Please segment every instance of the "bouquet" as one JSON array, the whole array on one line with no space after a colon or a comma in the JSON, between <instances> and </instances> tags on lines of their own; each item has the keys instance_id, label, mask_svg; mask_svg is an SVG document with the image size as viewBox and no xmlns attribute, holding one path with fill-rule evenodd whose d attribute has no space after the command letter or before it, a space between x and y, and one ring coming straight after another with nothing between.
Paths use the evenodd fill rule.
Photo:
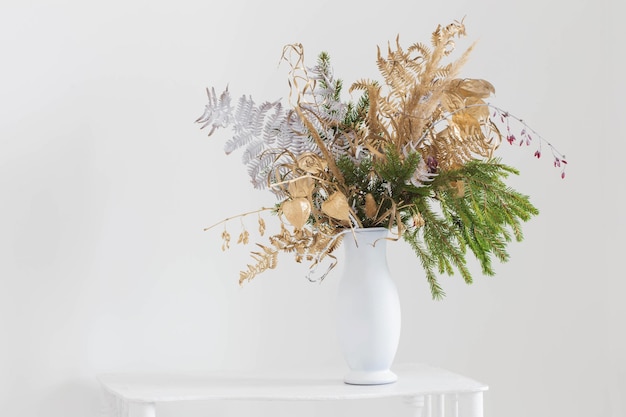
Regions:
<instances>
[{"instance_id":1,"label":"bouquet","mask_svg":"<svg viewBox=\"0 0 626 417\"><path fill-rule=\"evenodd\" d=\"M318 55L316 65L307 67L302 44L285 45L281 59L289 64L289 105L284 107L280 101L257 103L250 97L242 95L234 105L227 87L219 96L213 88L207 89L208 99L204 112L196 121L212 135L217 129L231 127L234 133L224 146L227 154L240 150L253 186L273 193L277 200L276 205L240 214L235 217L259 213L259 232L264 237L266 224L260 213L268 210L280 218L280 228L250 253L253 260L240 274L240 284L249 281L262 272L276 267L280 252L293 254L297 262L310 262L308 278L313 281L322 280L338 262L334 253L343 238L356 228L384 227L390 230L390 239L403 239L411 246L423 269L434 300L444 295L437 275L459 273L468 284L473 281L465 257L470 253L478 260L483 274L494 275L493 260L508 261L507 243L523 240L522 223L539 213L528 197L507 185L505 181L516 169L503 163L495 154L502 142L536 146L535 157L540 158L543 143L551 150L554 163L565 177L566 158L520 119L486 101L496 90L487 80L462 78L459 73L473 48L473 44L456 59L451 59L456 39L465 35L464 23L456 21L433 31L430 45L415 43L404 49L397 37L384 54L379 47L376 62L382 80L361 79L352 83L348 92L359 96L353 101L343 101L342 95L344 83L334 76L329 55L323 52ZM230 247L230 233L224 228L222 250ZM238 243L249 243L249 232L244 229L239 236ZM327 263L326 269L318 273L317 266ZM227 222L231 217L208 228Z\"/></svg>"}]
</instances>

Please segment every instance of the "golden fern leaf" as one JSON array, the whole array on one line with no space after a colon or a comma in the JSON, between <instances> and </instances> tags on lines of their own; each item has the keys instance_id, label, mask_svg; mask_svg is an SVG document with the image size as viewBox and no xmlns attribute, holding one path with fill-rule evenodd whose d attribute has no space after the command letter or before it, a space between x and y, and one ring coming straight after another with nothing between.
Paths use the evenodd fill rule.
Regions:
<instances>
[{"instance_id":1,"label":"golden fern leaf","mask_svg":"<svg viewBox=\"0 0 626 417\"><path fill-rule=\"evenodd\" d=\"M501 141L499 133L494 137L489 134L485 134L484 129L491 133L492 128L488 121L477 118L467 111L460 111L448 118L448 126L436 134L424 143L422 154L426 157L431 156L438 162L440 170L449 170L458 168L476 157L490 158Z\"/></svg>"},{"instance_id":2,"label":"golden fern leaf","mask_svg":"<svg viewBox=\"0 0 626 417\"><path fill-rule=\"evenodd\" d=\"M421 66L415 66L409 55L401 50L398 45L399 50L395 51L389 50L387 58L383 58L379 51L377 59L377 66L386 83L390 88L393 93L409 89L414 83L421 69Z\"/></svg>"},{"instance_id":3,"label":"golden fern leaf","mask_svg":"<svg viewBox=\"0 0 626 417\"><path fill-rule=\"evenodd\" d=\"M414 84L417 78L415 72L408 63L409 61L408 57L402 54L396 54L391 54L386 60L379 55L377 65L387 84L391 90L391 94L402 97L404 92L410 89Z\"/></svg>"},{"instance_id":4,"label":"golden fern leaf","mask_svg":"<svg viewBox=\"0 0 626 417\"><path fill-rule=\"evenodd\" d=\"M418 52L420 57L423 59L421 60L414 59L415 62L418 62L430 59L431 54L432 54L431 50L427 46L423 44L418 42L413 44L407 48L407 52L410 54L415 53L413 52Z\"/></svg>"},{"instance_id":5,"label":"golden fern leaf","mask_svg":"<svg viewBox=\"0 0 626 417\"><path fill-rule=\"evenodd\" d=\"M254 264L247 264L247 270L240 272L239 284L241 285L246 281L250 281L257 275L269 269L275 269L277 265L277 251L269 247L257 243L257 246L263 249L263 252L253 251L250 256L257 262Z\"/></svg>"},{"instance_id":6,"label":"golden fern leaf","mask_svg":"<svg viewBox=\"0 0 626 417\"><path fill-rule=\"evenodd\" d=\"M465 27L462 22L454 21L454 22L445 26L439 25L432 35L431 40L433 45L438 52L444 55L450 54L453 50L455 45L453 39L455 37L460 37L465 35Z\"/></svg>"},{"instance_id":7,"label":"golden fern leaf","mask_svg":"<svg viewBox=\"0 0 626 417\"><path fill-rule=\"evenodd\" d=\"M242 271L240 271L239 281L239 285L243 285L244 281L249 281L255 277L256 273L251 265L248 265L248 270Z\"/></svg>"},{"instance_id":8,"label":"golden fern leaf","mask_svg":"<svg viewBox=\"0 0 626 417\"><path fill-rule=\"evenodd\" d=\"M365 91L366 91L372 86L376 85L376 82L374 81L369 80L365 79L361 79L352 83L352 84L349 89L350 94L351 93L356 90Z\"/></svg>"},{"instance_id":9,"label":"golden fern leaf","mask_svg":"<svg viewBox=\"0 0 626 417\"><path fill-rule=\"evenodd\" d=\"M335 251L342 243L343 239L343 235L338 235L332 238L331 239L330 244L325 252L329 254Z\"/></svg>"},{"instance_id":10,"label":"golden fern leaf","mask_svg":"<svg viewBox=\"0 0 626 417\"><path fill-rule=\"evenodd\" d=\"M387 60L383 58L379 47L377 50L377 59L376 64L379 71L385 83L388 85L391 83L391 77L392 67Z\"/></svg>"},{"instance_id":11,"label":"golden fern leaf","mask_svg":"<svg viewBox=\"0 0 626 417\"><path fill-rule=\"evenodd\" d=\"M450 75L452 68L452 64L448 64L448 65L438 68L434 71L433 76L433 81L431 82L436 82L447 79Z\"/></svg>"}]
</instances>

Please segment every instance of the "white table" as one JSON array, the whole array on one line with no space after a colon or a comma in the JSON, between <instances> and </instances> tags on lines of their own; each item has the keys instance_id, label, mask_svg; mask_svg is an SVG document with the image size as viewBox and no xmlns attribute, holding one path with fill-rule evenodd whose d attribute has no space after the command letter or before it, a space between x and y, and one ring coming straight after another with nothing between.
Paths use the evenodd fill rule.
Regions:
<instances>
[{"instance_id":1,"label":"white table","mask_svg":"<svg viewBox=\"0 0 626 417\"><path fill-rule=\"evenodd\" d=\"M489 389L486 385L461 375L423 364L395 365L392 370L398 375L398 381L388 385L365 386L348 385L343 382L341 370L331 370L293 373L276 375L265 374L251 375L228 373L194 374L148 374L126 373L104 374L98 377L108 401L110 415L117 417L156 417L157 404L164 402L231 400L310 401L353 400L383 398L397 398L403 400L412 410L412 416L431 417L483 417L483 392Z\"/></svg>"}]
</instances>

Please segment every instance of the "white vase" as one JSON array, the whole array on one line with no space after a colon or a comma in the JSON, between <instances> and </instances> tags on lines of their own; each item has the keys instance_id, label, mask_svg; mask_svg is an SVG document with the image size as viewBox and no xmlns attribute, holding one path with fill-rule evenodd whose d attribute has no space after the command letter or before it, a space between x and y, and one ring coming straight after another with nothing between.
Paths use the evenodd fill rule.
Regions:
<instances>
[{"instance_id":1,"label":"white vase","mask_svg":"<svg viewBox=\"0 0 626 417\"><path fill-rule=\"evenodd\" d=\"M401 311L397 289L389 271L386 254L388 228L363 228L345 232L342 245L345 249L345 258L343 262L343 271L338 288L337 307L338 339L346 361L350 371L344 376L344 381L349 384L367 385L388 384L396 381L397 377L390 369L397 351L401 327Z\"/></svg>"}]
</instances>

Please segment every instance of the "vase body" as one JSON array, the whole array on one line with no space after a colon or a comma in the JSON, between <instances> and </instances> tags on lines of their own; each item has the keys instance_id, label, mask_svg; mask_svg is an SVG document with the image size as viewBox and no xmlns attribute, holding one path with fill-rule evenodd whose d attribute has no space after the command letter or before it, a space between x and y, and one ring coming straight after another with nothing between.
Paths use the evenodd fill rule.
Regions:
<instances>
[{"instance_id":1,"label":"vase body","mask_svg":"<svg viewBox=\"0 0 626 417\"><path fill-rule=\"evenodd\" d=\"M350 370L344 377L344 381L349 384L368 385L385 384L395 382L398 378L390 369L396 354L400 336L401 324L401 312L398 292L388 267L386 253L388 230L384 228L363 228L345 232L342 245L345 252L343 271L338 288L337 307L338 338L345 359Z\"/></svg>"}]
</instances>

